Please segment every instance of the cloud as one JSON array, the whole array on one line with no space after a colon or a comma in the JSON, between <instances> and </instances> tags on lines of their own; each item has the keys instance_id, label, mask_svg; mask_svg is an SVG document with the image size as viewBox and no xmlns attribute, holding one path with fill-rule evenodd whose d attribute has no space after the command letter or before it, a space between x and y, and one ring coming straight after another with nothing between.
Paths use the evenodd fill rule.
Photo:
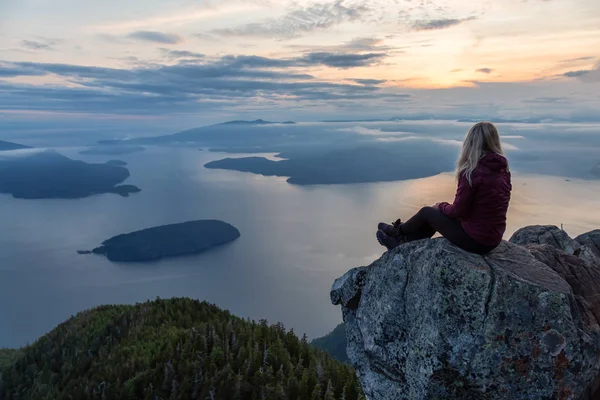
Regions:
<instances>
[{"instance_id":1,"label":"cloud","mask_svg":"<svg viewBox=\"0 0 600 400\"><path fill-rule=\"evenodd\" d=\"M337 131L342 132L346 132L357 133L363 135L373 135L377 136L382 135L382 133L381 129L372 129L361 126L354 126L356 127L348 128L341 128L337 129Z\"/></svg>"},{"instance_id":2,"label":"cloud","mask_svg":"<svg viewBox=\"0 0 600 400\"><path fill-rule=\"evenodd\" d=\"M349 54L340 54L325 52L317 52L313 53L308 53L297 60L301 63L305 63L308 65L317 65L319 64L342 69L348 68L368 66L378 63L382 59L386 57L386 53Z\"/></svg>"},{"instance_id":3,"label":"cloud","mask_svg":"<svg viewBox=\"0 0 600 400\"><path fill-rule=\"evenodd\" d=\"M577 78L581 81L589 83L596 82L600 82L600 62L598 62L594 68L589 70L579 70L569 71L558 76L561 76L571 78Z\"/></svg>"},{"instance_id":4,"label":"cloud","mask_svg":"<svg viewBox=\"0 0 600 400\"><path fill-rule=\"evenodd\" d=\"M27 40L23 40L21 43L23 47L34 50L46 49L50 49L52 48L50 44L40 42L36 41Z\"/></svg>"},{"instance_id":5,"label":"cloud","mask_svg":"<svg viewBox=\"0 0 600 400\"><path fill-rule=\"evenodd\" d=\"M567 102L570 100L566 97L536 97L536 98L525 100L523 100L523 102L528 103L539 103L543 104L552 103Z\"/></svg>"},{"instance_id":6,"label":"cloud","mask_svg":"<svg viewBox=\"0 0 600 400\"><path fill-rule=\"evenodd\" d=\"M501 144L504 150L511 150L515 151L520 150L519 148L509 143L503 142Z\"/></svg>"},{"instance_id":7,"label":"cloud","mask_svg":"<svg viewBox=\"0 0 600 400\"><path fill-rule=\"evenodd\" d=\"M54 50L54 46L62 40L46 39L48 38L38 37L37 40L21 40L21 46L30 50Z\"/></svg>"},{"instance_id":8,"label":"cloud","mask_svg":"<svg viewBox=\"0 0 600 400\"><path fill-rule=\"evenodd\" d=\"M368 52L381 52L392 53L396 54L405 52L399 47L394 47L386 45L384 40L376 37L359 37L343 43L335 45L300 45L294 44L286 46L289 48L307 53L328 52L346 54L358 54Z\"/></svg>"},{"instance_id":9,"label":"cloud","mask_svg":"<svg viewBox=\"0 0 600 400\"><path fill-rule=\"evenodd\" d=\"M361 38L356 38L339 46L347 50L364 51L371 51L375 50L390 49L382 45L384 40L374 37L363 37Z\"/></svg>"},{"instance_id":10,"label":"cloud","mask_svg":"<svg viewBox=\"0 0 600 400\"><path fill-rule=\"evenodd\" d=\"M493 72L493 69L489 68L479 68L481 69L477 69L476 72L480 73L489 74Z\"/></svg>"},{"instance_id":11,"label":"cloud","mask_svg":"<svg viewBox=\"0 0 600 400\"><path fill-rule=\"evenodd\" d=\"M468 18L456 19L444 19L422 20L418 20L413 23L413 29L418 31L439 30L445 29L462 24L462 23L476 19L476 17L466 17Z\"/></svg>"},{"instance_id":12,"label":"cloud","mask_svg":"<svg viewBox=\"0 0 600 400\"><path fill-rule=\"evenodd\" d=\"M340 128L336 130L340 132L345 132L356 133L361 135L374 136L385 136L383 137L392 136L396 136L409 135L409 132L393 131L394 132L388 131L383 131L380 129L373 129L362 126L356 126L349 128ZM406 139L405 137L401 139Z\"/></svg>"},{"instance_id":13,"label":"cloud","mask_svg":"<svg viewBox=\"0 0 600 400\"><path fill-rule=\"evenodd\" d=\"M234 28L220 29L213 30L212 33L224 36L240 36L271 37L283 39L288 39L300 36L313 31L324 30L343 23L357 21L362 19L371 12L370 8L364 4L349 4L344 0L335 0L337 1L326 3L313 3L305 7L293 9L280 18L266 20L261 22L245 24Z\"/></svg>"},{"instance_id":14,"label":"cloud","mask_svg":"<svg viewBox=\"0 0 600 400\"><path fill-rule=\"evenodd\" d=\"M567 59L559 61L562 63L576 62L583 61L588 61L595 60L596 57L592 56L588 56L584 57L582 57Z\"/></svg>"},{"instance_id":15,"label":"cloud","mask_svg":"<svg viewBox=\"0 0 600 400\"><path fill-rule=\"evenodd\" d=\"M190 59L201 59L205 58L205 55L200 53L190 51L182 50L173 50L165 48L160 48L159 50L167 57L173 59L187 58Z\"/></svg>"},{"instance_id":16,"label":"cloud","mask_svg":"<svg viewBox=\"0 0 600 400\"><path fill-rule=\"evenodd\" d=\"M562 74L562 76L567 77L580 77L589 73L593 71L590 70L579 70L575 71L569 71L565 73Z\"/></svg>"},{"instance_id":17,"label":"cloud","mask_svg":"<svg viewBox=\"0 0 600 400\"><path fill-rule=\"evenodd\" d=\"M27 69L21 68L12 64L4 65L0 64L0 78L11 78L21 76L42 76L48 74L43 71Z\"/></svg>"},{"instance_id":18,"label":"cloud","mask_svg":"<svg viewBox=\"0 0 600 400\"><path fill-rule=\"evenodd\" d=\"M387 80L369 79L353 79L352 81L362 85L370 86L373 85L379 85L387 82Z\"/></svg>"},{"instance_id":19,"label":"cloud","mask_svg":"<svg viewBox=\"0 0 600 400\"><path fill-rule=\"evenodd\" d=\"M153 31L136 31L126 35L130 38L138 40L151 42L165 44L178 44L183 42L183 38L177 34L171 33L165 33Z\"/></svg>"}]
</instances>

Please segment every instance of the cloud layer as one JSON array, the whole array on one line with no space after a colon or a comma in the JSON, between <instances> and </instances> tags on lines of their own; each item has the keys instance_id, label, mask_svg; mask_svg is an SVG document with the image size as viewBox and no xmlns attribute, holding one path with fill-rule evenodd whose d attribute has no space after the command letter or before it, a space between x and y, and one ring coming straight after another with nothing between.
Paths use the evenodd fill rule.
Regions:
<instances>
[{"instance_id":1,"label":"cloud layer","mask_svg":"<svg viewBox=\"0 0 600 400\"><path fill-rule=\"evenodd\" d=\"M324 2L310 3L304 7L294 8L280 18L269 19L259 22L246 24L231 28L217 29L213 30L212 33L230 37L235 36L268 37L287 39L297 37L313 31L323 30L346 22L353 22L361 19L368 15L371 10L368 6L363 3L353 3L343 0L337 0L333 2Z\"/></svg>"}]
</instances>

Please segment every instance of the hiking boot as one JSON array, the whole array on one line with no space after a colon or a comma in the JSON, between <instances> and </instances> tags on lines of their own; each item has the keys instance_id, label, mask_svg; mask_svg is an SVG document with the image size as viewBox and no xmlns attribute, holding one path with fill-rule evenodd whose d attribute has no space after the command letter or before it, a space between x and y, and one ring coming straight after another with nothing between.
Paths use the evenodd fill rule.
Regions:
<instances>
[{"instance_id":1,"label":"hiking boot","mask_svg":"<svg viewBox=\"0 0 600 400\"><path fill-rule=\"evenodd\" d=\"M401 224L401 219L397 219L392 225L382 222L378 224L378 230L382 231L387 235L391 237L399 237L400 233L398 228Z\"/></svg>"},{"instance_id":2,"label":"hiking boot","mask_svg":"<svg viewBox=\"0 0 600 400\"><path fill-rule=\"evenodd\" d=\"M404 242L402 241L401 241L394 237L390 236L387 234L382 230L378 230L376 234L376 237L379 243L383 246L387 248L387 250L390 250L398 246Z\"/></svg>"}]
</instances>

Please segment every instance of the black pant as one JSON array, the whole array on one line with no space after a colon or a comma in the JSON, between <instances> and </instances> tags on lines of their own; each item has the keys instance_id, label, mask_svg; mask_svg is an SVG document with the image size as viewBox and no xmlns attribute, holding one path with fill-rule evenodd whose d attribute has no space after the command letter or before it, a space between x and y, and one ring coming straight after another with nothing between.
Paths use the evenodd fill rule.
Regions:
<instances>
[{"instance_id":1,"label":"black pant","mask_svg":"<svg viewBox=\"0 0 600 400\"><path fill-rule=\"evenodd\" d=\"M437 232L447 239L455 245L467 251L479 254L486 254L492 250L497 246L487 246L480 243L469 236L464 230L460 221L449 217L445 215L435 207L424 207L410 219L401 225L401 234L405 236L407 241L411 241L430 238Z\"/></svg>"}]
</instances>

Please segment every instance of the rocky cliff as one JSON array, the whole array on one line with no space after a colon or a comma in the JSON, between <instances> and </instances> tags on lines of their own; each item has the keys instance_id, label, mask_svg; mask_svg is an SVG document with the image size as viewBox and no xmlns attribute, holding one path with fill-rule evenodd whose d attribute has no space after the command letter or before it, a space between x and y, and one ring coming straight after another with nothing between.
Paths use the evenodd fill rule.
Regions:
<instances>
[{"instance_id":1,"label":"rocky cliff","mask_svg":"<svg viewBox=\"0 0 600 400\"><path fill-rule=\"evenodd\" d=\"M460 250L444 239L423 240L406 244L385 254L370 266L354 269L335 281L331 293L332 303L341 305L347 333L347 353L370 400L429 399L592 399L599 383L600 363L600 230L573 239L556 227L536 226L522 229L491 253L483 257Z\"/></svg>"}]
</instances>

